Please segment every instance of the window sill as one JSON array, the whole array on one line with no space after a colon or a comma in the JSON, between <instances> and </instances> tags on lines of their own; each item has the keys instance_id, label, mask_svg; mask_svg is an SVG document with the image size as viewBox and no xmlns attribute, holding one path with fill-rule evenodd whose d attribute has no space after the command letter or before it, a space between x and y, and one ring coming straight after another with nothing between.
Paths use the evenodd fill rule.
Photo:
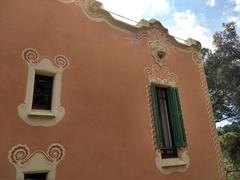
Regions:
<instances>
[{"instance_id":1,"label":"window sill","mask_svg":"<svg viewBox=\"0 0 240 180\"><path fill-rule=\"evenodd\" d=\"M162 166L163 168L167 167L178 166L183 166L187 165L187 161L186 163L185 161L180 159L181 158L169 158L167 159L162 159Z\"/></svg>"},{"instance_id":2,"label":"window sill","mask_svg":"<svg viewBox=\"0 0 240 180\"><path fill-rule=\"evenodd\" d=\"M25 104L20 104L18 107L18 113L22 120L26 122L28 124L32 126L43 126L47 127L55 125L57 123L63 119L65 113L65 109L61 106L58 107L53 109L54 110L40 110L34 109L28 110L27 105L27 104L23 103Z\"/></svg>"},{"instance_id":3,"label":"window sill","mask_svg":"<svg viewBox=\"0 0 240 180\"><path fill-rule=\"evenodd\" d=\"M188 154L187 149L181 149L183 150L178 149L178 157L176 158L168 158L164 159L161 157L161 153L157 152L155 160L156 166L161 173L166 174L170 174L176 172L184 172L188 169L190 162L190 158Z\"/></svg>"},{"instance_id":4,"label":"window sill","mask_svg":"<svg viewBox=\"0 0 240 180\"><path fill-rule=\"evenodd\" d=\"M42 116L51 117L55 117L55 115L52 111L48 110L33 110L27 115L32 116Z\"/></svg>"}]
</instances>

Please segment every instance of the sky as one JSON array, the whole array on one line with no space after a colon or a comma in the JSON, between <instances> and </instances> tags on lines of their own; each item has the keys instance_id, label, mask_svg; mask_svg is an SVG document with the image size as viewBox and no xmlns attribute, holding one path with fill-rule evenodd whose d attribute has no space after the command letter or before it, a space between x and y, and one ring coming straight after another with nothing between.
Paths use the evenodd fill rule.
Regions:
<instances>
[{"instance_id":1,"label":"sky","mask_svg":"<svg viewBox=\"0 0 240 180\"><path fill-rule=\"evenodd\" d=\"M215 32L223 30L222 23L230 22L231 21L235 21L237 25L237 30L240 31L240 0L97 0L103 3L104 9L108 10L126 17L136 21L140 21L142 19L150 20L151 19L155 19L161 22L164 27L168 28L170 34L174 36L178 37L182 39L186 39L190 37L199 41L200 41L203 47L213 48L212 43L212 37ZM133 24L133 22L129 22Z\"/></svg>"}]
</instances>

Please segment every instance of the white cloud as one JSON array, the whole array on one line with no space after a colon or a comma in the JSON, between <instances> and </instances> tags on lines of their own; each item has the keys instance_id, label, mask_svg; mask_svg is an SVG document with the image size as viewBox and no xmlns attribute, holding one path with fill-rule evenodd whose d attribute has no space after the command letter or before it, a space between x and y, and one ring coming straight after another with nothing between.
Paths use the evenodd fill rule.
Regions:
<instances>
[{"instance_id":1,"label":"white cloud","mask_svg":"<svg viewBox=\"0 0 240 180\"><path fill-rule=\"evenodd\" d=\"M190 10L189 9L183 12L175 12L173 16L174 18L175 25L173 27L169 27L169 33L175 36L180 37L183 39L192 38L197 40L200 41L203 47L211 48L212 50L212 38L211 38L209 30L199 24L197 21L196 15Z\"/></svg>"},{"instance_id":2,"label":"white cloud","mask_svg":"<svg viewBox=\"0 0 240 180\"><path fill-rule=\"evenodd\" d=\"M163 13L168 13L171 11L170 6L170 0L127 0L99 0L103 3L104 9L114 12L128 18L138 21L144 17L153 17L158 14ZM210 34L206 28L198 24L197 19L195 15L191 10L188 10L184 12L175 12L173 18L175 20L169 19L169 21L174 21L174 25L169 27L169 32L173 35L181 38L186 39L190 37L197 40L201 42L204 47L212 48L212 40L208 34ZM130 22L120 18L122 20L132 24L136 24L131 22Z\"/></svg>"},{"instance_id":3,"label":"white cloud","mask_svg":"<svg viewBox=\"0 0 240 180\"><path fill-rule=\"evenodd\" d=\"M152 2L149 7L148 12L149 12L151 16L153 16L158 13L167 13L170 9L169 1L167 0L152 0ZM150 0L149 2L151 2ZM146 1L145 2L146 4Z\"/></svg>"},{"instance_id":4,"label":"white cloud","mask_svg":"<svg viewBox=\"0 0 240 180\"><path fill-rule=\"evenodd\" d=\"M215 6L216 0L207 0L207 5L211 7Z\"/></svg>"},{"instance_id":5,"label":"white cloud","mask_svg":"<svg viewBox=\"0 0 240 180\"><path fill-rule=\"evenodd\" d=\"M103 3L104 9L111 11L131 19L138 21L141 19L147 14L148 17L152 17L158 13L167 13L170 9L170 7L169 0L123 0L119 1L121 0L98 0Z\"/></svg>"},{"instance_id":6,"label":"white cloud","mask_svg":"<svg viewBox=\"0 0 240 180\"><path fill-rule=\"evenodd\" d=\"M235 6L234 10L238 12L240 12L240 0L231 0L229 1L234 2Z\"/></svg>"},{"instance_id":7,"label":"white cloud","mask_svg":"<svg viewBox=\"0 0 240 180\"><path fill-rule=\"evenodd\" d=\"M240 16L229 16L227 19L228 22L235 22L238 28L240 27Z\"/></svg>"}]
</instances>

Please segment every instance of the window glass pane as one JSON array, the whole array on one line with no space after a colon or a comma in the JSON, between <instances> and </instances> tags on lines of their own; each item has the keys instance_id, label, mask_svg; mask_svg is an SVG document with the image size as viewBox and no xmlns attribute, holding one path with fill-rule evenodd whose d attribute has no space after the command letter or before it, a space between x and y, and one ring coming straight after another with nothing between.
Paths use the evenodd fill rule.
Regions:
<instances>
[{"instance_id":1,"label":"window glass pane","mask_svg":"<svg viewBox=\"0 0 240 180\"><path fill-rule=\"evenodd\" d=\"M34 173L30 174L24 174L24 180L46 180L47 178L47 173Z\"/></svg>"},{"instance_id":2,"label":"window glass pane","mask_svg":"<svg viewBox=\"0 0 240 180\"><path fill-rule=\"evenodd\" d=\"M35 109L45 109L50 110L51 108L52 95L53 77L46 76L40 75L35 75L34 87L33 98L32 108Z\"/></svg>"},{"instance_id":3,"label":"window glass pane","mask_svg":"<svg viewBox=\"0 0 240 180\"><path fill-rule=\"evenodd\" d=\"M173 146L172 139L171 128L169 120L168 112L167 108L167 104L166 93L165 89L161 88L157 88L158 104L161 117L161 129L163 137L164 142L163 143L164 148L172 148Z\"/></svg>"}]
</instances>

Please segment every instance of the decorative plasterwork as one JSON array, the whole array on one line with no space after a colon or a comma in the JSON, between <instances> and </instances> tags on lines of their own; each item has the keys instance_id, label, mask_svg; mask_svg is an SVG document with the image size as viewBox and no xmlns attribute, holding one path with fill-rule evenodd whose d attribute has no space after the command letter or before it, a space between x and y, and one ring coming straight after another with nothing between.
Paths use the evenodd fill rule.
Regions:
<instances>
[{"instance_id":1,"label":"decorative plasterwork","mask_svg":"<svg viewBox=\"0 0 240 180\"><path fill-rule=\"evenodd\" d=\"M115 19L109 12L103 9L102 3L95 0L57 0L60 2L67 4L74 4L81 8L84 14L89 18L95 21L103 21L113 28L124 32L128 34L127 39L132 43L139 43L143 40L147 41L148 48L149 48L152 55L157 63L161 65L165 65L169 51L170 50L178 51L188 53L192 53L193 58L197 52L198 53L201 48L201 43L193 39L189 38L181 43L168 33L168 29L164 28L160 22L154 19L152 19L149 21L143 19L135 26L126 23Z\"/></svg>"},{"instance_id":2,"label":"decorative plasterwork","mask_svg":"<svg viewBox=\"0 0 240 180\"><path fill-rule=\"evenodd\" d=\"M167 54L166 55L167 50L166 47L162 46L159 40L154 40L156 41L149 41L149 48L151 52L153 57L157 63L161 66L166 64Z\"/></svg>"},{"instance_id":3,"label":"decorative plasterwork","mask_svg":"<svg viewBox=\"0 0 240 180\"><path fill-rule=\"evenodd\" d=\"M64 117L65 111L64 107L61 106L61 90L62 76L63 72L69 65L69 60L63 55L56 55L52 61L46 57L40 57L38 51L32 48L27 48L22 51L22 58L27 62L28 66L28 75L27 80L26 93L24 102L18 106L18 114L24 121L30 125L35 126L50 126L54 125L58 122ZM50 110L32 109L32 106L35 75L37 74L44 75L53 77L52 97L51 108Z\"/></svg>"},{"instance_id":4,"label":"decorative plasterwork","mask_svg":"<svg viewBox=\"0 0 240 180\"><path fill-rule=\"evenodd\" d=\"M17 144L19 145L14 146L9 150L9 154L8 158L10 163L11 163L16 167L24 167L35 154L41 153L46 159L47 160L49 164L54 165L60 162L63 158L65 154L65 150L63 146L59 144L51 144L48 148L47 152L45 153L44 151L40 150L30 153L30 150L27 145Z\"/></svg>"},{"instance_id":5,"label":"decorative plasterwork","mask_svg":"<svg viewBox=\"0 0 240 180\"><path fill-rule=\"evenodd\" d=\"M198 67L203 65L203 61L201 55L202 54L198 51L193 51L192 54L192 59L195 64L199 66Z\"/></svg>"},{"instance_id":6,"label":"decorative plasterwork","mask_svg":"<svg viewBox=\"0 0 240 180\"><path fill-rule=\"evenodd\" d=\"M113 28L118 30L121 31L128 33L129 35L128 39L133 42L138 42L142 40L143 39L148 39L148 41L153 41L158 40L161 42L163 42L168 46L172 48L176 48L180 50L184 50L188 51L194 49L199 49L201 45L198 41L191 39L191 41L187 40L182 43L179 43L175 38L168 34L168 30L162 26L162 24L158 21L154 19L152 19L149 21L142 19L136 26L125 23L114 18L109 12L104 9L103 8L102 3L99 2L95 0L57 0L59 1L66 4L74 4L80 7L85 15L89 18L95 21L103 21Z\"/></svg>"},{"instance_id":7,"label":"decorative plasterwork","mask_svg":"<svg viewBox=\"0 0 240 180\"><path fill-rule=\"evenodd\" d=\"M61 2L68 4L76 2L76 0L58 0Z\"/></svg>"},{"instance_id":8,"label":"decorative plasterwork","mask_svg":"<svg viewBox=\"0 0 240 180\"><path fill-rule=\"evenodd\" d=\"M159 64L155 64L151 66L153 67L146 67L144 71L144 72L147 77L149 81L149 82L153 82L157 83L161 85L168 86L176 86L177 81L177 77L175 73L170 72L167 66L159 66Z\"/></svg>"},{"instance_id":9,"label":"decorative plasterwork","mask_svg":"<svg viewBox=\"0 0 240 180\"><path fill-rule=\"evenodd\" d=\"M8 158L10 163L14 165L16 169L16 179L24 179L24 174L27 173L42 172L47 173L47 179L50 180L55 179L55 172L57 164L64 158L65 154L65 150L63 146L57 143L49 146L47 152L41 151L43 150L38 150L32 153L31 154L29 148L27 145L19 144L12 147L9 151Z\"/></svg>"},{"instance_id":10,"label":"decorative plasterwork","mask_svg":"<svg viewBox=\"0 0 240 180\"><path fill-rule=\"evenodd\" d=\"M192 51L201 49L201 45L198 41L191 39L190 38L185 41L182 40L183 43L179 43L176 39L168 34L168 30L163 27L160 22L157 21L153 19L153 20L148 21L144 20L142 20L138 23L142 25L144 24L147 28L143 30L140 29L139 31L131 33L129 37L132 43L138 43L143 40L145 40L149 42L149 43L152 42L158 41L161 45L163 47L168 50L173 50L182 52L191 53Z\"/></svg>"},{"instance_id":11,"label":"decorative plasterwork","mask_svg":"<svg viewBox=\"0 0 240 180\"><path fill-rule=\"evenodd\" d=\"M37 50L32 48L27 48L23 50L21 55L23 59L23 60L27 61L27 63L32 65L37 64L42 60L46 59L48 58L40 58L39 54ZM52 62L56 67L63 70L64 69L68 67L69 63L69 62L68 58L63 55L56 55L54 58L54 60Z\"/></svg>"},{"instance_id":12,"label":"decorative plasterwork","mask_svg":"<svg viewBox=\"0 0 240 180\"><path fill-rule=\"evenodd\" d=\"M201 48L201 44L197 41L190 38L182 42L184 43L184 44L177 42L176 39L168 34L168 30L163 27L160 22L159 22L155 20L145 21L147 20L142 20L138 23L147 27L149 27L144 30L140 30L136 32L130 34L128 39L133 43L139 43L143 40L147 41L148 43L148 47L155 61L161 66L166 64L167 57L171 49L171 52L176 52L191 53L194 58Z\"/></svg>"}]
</instances>

